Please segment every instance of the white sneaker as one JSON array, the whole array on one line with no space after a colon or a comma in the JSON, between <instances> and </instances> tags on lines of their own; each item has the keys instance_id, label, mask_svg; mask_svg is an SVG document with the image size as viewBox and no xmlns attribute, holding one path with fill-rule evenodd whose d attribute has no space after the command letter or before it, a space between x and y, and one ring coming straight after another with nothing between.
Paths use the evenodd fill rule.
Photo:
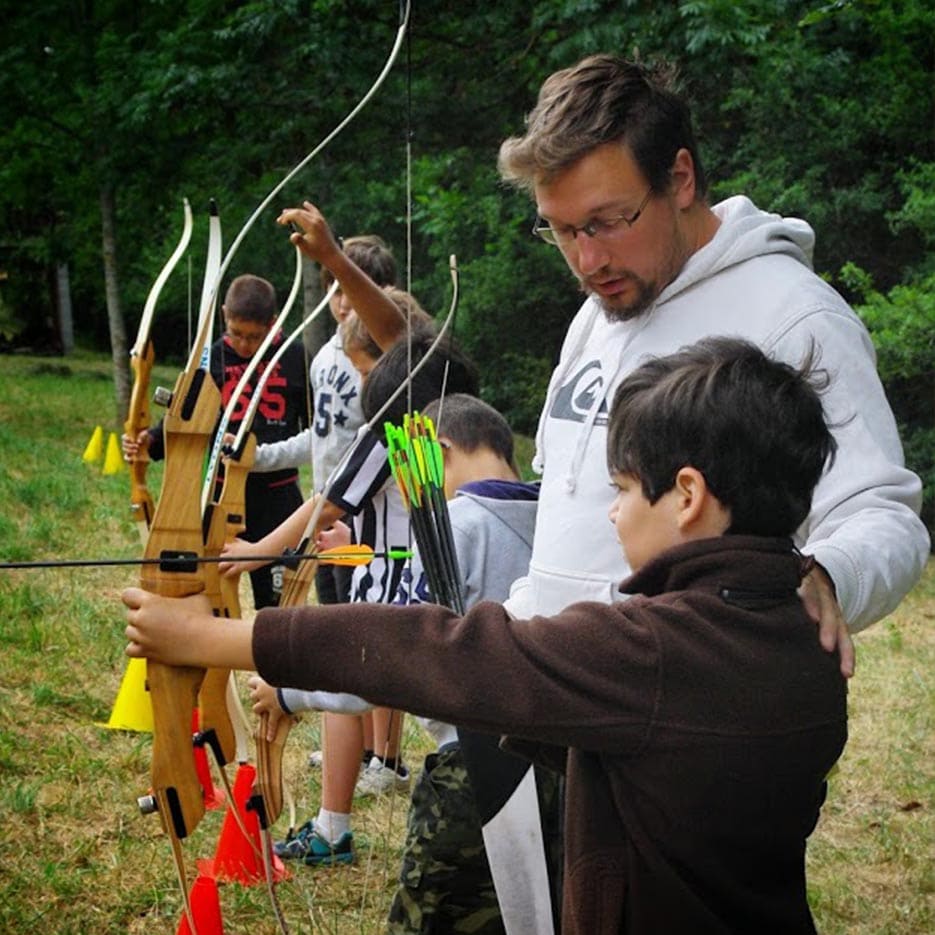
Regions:
<instances>
[{"instance_id":1,"label":"white sneaker","mask_svg":"<svg viewBox=\"0 0 935 935\"><path fill-rule=\"evenodd\" d=\"M374 756L368 765L360 774L355 789L355 795L360 796L372 796L383 795L395 792L408 793L410 782L410 772L405 766L399 766L400 772L384 765L378 756Z\"/></svg>"}]
</instances>

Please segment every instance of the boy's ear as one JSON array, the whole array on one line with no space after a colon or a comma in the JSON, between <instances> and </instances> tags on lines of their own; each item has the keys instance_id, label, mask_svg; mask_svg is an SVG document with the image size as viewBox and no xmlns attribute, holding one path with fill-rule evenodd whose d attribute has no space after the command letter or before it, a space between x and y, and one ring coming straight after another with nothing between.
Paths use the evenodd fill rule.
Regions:
<instances>
[{"instance_id":1,"label":"boy's ear","mask_svg":"<svg viewBox=\"0 0 935 935\"><path fill-rule=\"evenodd\" d=\"M693 467L684 466L677 473L674 488L676 492L676 522L681 533L692 538L718 536L725 533L731 526L731 513L710 489L702 472Z\"/></svg>"},{"instance_id":2,"label":"boy's ear","mask_svg":"<svg viewBox=\"0 0 935 935\"><path fill-rule=\"evenodd\" d=\"M680 529L684 531L689 530L699 522L709 505L709 501L712 496L708 488L703 474L694 467L684 466L677 471L674 488L677 496L677 522Z\"/></svg>"}]
</instances>

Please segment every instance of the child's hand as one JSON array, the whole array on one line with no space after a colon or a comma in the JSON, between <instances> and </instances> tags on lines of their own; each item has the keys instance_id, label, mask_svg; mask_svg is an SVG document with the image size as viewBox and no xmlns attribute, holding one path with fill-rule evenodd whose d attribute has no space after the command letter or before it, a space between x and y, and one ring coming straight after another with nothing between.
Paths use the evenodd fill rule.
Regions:
<instances>
[{"instance_id":1,"label":"child's hand","mask_svg":"<svg viewBox=\"0 0 935 935\"><path fill-rule=\"evenodd\" d=\"M121 436L121 448L125 460L129 461L140 455L145 453L149 445L150 439L148 430L143 429L135 439L124 433Z\"/></svg>"},{"instance_id":2,"label":"child's hand","mask_svg":"<svg viewBox=\"0 0 935 935\"><path fill-rule=\"evenodd\" d=\"M343 547L349 545L351 541L351 533L350 528L340 520L333 523L331 527L320 532L316 537L315 541L316 551L321 552L333 548Z\"/></svg>"},{"instance_id":3,"label":"child's hand","mask_svg":"<svg viewBox=\"0 0 935 935\"><path fill-rule=\"evenodd\" d=\"M267 715L266 728L266 738L270 743L275 739L280 718L285 714L280 705L276 688L270 685L258 675L253 675L247 680L253 705L252 711L259 717Z\"/></svg>"},{"instance_id":4,"label":"child's hand","mask_svg":"<svg viewBox=\"0 0 935 935\"><path fill-rule=\"evenodd\" d=\"M292 225L300 229L290 234L290 241L311 259L329 268L330 262L341 250L320 210L313 204L306 200L301 208L285 209L276 220L281 225Z\"/></svg>"},{"instance_id":5,"label":"child's hand","mask_svg":"<svg viewBox=\"0 0 935 935\"><path fill-rule=\"evenodd\" d=\"M244 572L248 572L264 566L268 562L252 560L250 555L264 554L258 547L258 543L252 543L236 538L224 544L219 555L227 560L219 563L218 568L221 575L225 577L234 577Z\"/></svg>"},{"instance_id":6,"label":"child's hand","mask_svg":"<svg viewBox=\"0 0 935 935\"><path fill-rule=\"evenodd\" d=\"M198 642L199 631L207 616L209 624L214 618L208 598L202 593L183 598L166 598L136 587L124 589L120 597L128 609L126 616L128 623L124 633L129 641L126 650L127 656L150 659L168 665L200 665Z\"/></svg>"}]
</instances>

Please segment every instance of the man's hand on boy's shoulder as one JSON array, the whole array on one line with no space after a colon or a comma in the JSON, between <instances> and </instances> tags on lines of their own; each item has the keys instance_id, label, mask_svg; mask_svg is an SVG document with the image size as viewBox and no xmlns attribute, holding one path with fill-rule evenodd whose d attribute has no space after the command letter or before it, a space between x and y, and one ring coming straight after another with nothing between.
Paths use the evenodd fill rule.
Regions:
<instances>
[{"instance_id":1,"label":"man's hand on boy's shoulder","mask_svg":"<svg viewBox=\"0 0 935 935\"><path fill-rule=\"evenodd\" d=\"M808 615L818 624L820 641L825 650L832 652L837 648L840 655L840 668L842 675L846 678L853 676L855 669L855 648L840 606L837 600L833 583L825 570L817 562L802 580L799 592Z\"/></svg>"}]
</instances>

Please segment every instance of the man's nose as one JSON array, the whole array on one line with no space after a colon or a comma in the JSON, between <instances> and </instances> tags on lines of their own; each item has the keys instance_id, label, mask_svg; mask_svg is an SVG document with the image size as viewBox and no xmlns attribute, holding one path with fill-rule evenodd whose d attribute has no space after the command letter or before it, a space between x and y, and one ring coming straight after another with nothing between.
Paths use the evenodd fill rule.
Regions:
<instances>
[{"instance_id":1,"label":"man's nose","mask_svg":"<svg viewBox=\"0 0 935 935\"><path fill-rule=\"evenodd\" d=\"M578 270L583 277L590 277L608 265L610 260L609 252L599 239L592 237L580 230L575 239L572 248L576 253Z\"/></svg>"}]
</instances>

